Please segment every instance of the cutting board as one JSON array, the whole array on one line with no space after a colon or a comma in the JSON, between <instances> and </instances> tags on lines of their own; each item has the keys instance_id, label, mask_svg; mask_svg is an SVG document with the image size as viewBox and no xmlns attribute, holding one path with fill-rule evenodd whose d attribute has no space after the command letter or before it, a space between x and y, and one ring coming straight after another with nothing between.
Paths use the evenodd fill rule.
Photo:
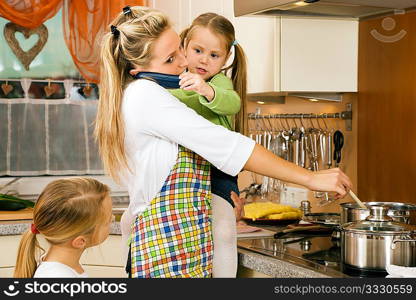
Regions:
<instances>
[{"instance_id":1,"label":"cutting board","mask_svg":"<svg viewBox=\"0 0 416 300\"><path fill-rule=\"evenodd\" d=\"M262 230L254 232L248 233L238 233L237 236L238 239L243 238L251 238L270 237L274 236L275 232L270 230L262 229Z\"/></svg>"},{"instance_id":2,"label":"cutting board","mask_svg":"<svg viewBox=\"0 0 416 300\"><path fill-rule=\"evenodd\" d=\"M29 220L33 218L33 208L27 208L23 209L15 211L1 211L0 209L0 221L17 220Z\"/></svg>"},{"instance_id":3,"label":"cutting board","mask_svg":"<svg viewBox=\"0 0 416 300\"><path fill-rule=\"evenodd\" d=\"M273 236L275 232L273 231L268 230L256 227L250 226L247 227L255 229L253 228L261 229L256 231L250 232L238 232L239 230L239 226L237 226L237 238L247 238L266 237ZM243 228L245 227L244 225Z\"/></svg>"}]
</instances>

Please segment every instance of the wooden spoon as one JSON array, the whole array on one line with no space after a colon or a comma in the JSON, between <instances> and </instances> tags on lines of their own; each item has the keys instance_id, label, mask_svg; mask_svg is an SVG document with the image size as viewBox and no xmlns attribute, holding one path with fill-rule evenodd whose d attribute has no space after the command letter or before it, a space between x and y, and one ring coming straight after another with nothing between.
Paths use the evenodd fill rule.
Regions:
<instances>
[{"instance_id":1,"label":"wooden spoon","mask_svg":"<svg viewBox=\"0 0 416 300\"><path fill-rule=\"evenodd\" d=\"M349 191L350 196L354 199L359 206L364 209L368 209L367 208L362 201L361 202L357 196L356 196L352 190Z\"/></svg>"}]
</instances>

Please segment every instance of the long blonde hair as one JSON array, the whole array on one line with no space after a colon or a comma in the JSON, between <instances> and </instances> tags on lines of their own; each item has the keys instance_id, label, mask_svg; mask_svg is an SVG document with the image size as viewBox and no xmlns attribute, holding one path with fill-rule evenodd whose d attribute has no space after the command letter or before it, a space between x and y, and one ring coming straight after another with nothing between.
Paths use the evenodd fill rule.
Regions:
<instances>
[{"instance_id":1,"label":"long blonde hair","mask_svg":"<svg viewBox=\"0 0 416 300\"><path fill-rule=\"evenodd\" d=\"M95 179L89 178L73 177L75 178L62 179L56 180L48 184L40 195L34 207L33 219L33 223L35 227L45 238L50 244L55 245L61 244L71 240L80 235L92 235L91 238L94 239L94 234L99 225L104 223L104 219L108 214L103 211L102 204L104 199L109 196L109 188ZM36 257L39 251L44 254L44 249L40 247L36 235L30 229L23 235L19 246L14 277L25 278L30 278L34 275L37 265Z\"/></svg>"},{"instance_id":2,"label":"long blonde hair","mask_svg":"<svg viewBox=\"0 0 416 300\"><path fill-rule=\"evenodd\" d=\"M159 11L143 7L131 7L129 14L120 13L111 24L116 27L115 33L108 32L103 38L101 54L100 85L100 93L97 116L95 123L95 133L104 167L114 180L120 183L120 170L128 167L124 142L125 134L123 121L121 113L121 105L124 87L133 79L128 71L136 66L147 67L152 59L153 44L171 25L167 17Z\"/></svg>"},{"instance_id":3,"label":"long blonde hair","mask_svg":"<svg viewBox=\"0 0 416 300\"><path fill-rule=\"evenodd\" d=\"M189 42L195 29L199 27L204 27L210 29L213 33L218 35L222 38L226 48L227 54L234 46L234 58L232 64L222 70L227 74L230 70L234 88L241 98L241 108L235 119L235 130L243 134L247 134L247 127L248 127L246 115L247 110L246 105L247 81L247 66L245 53L240 45L236 43L235 34L235 30L231 22L226 18L220 15L213 13L204 13L195 18L190 26L181 32L180 37L181 37L182 45L185 49Z\"/></svg>"}]
</instances>

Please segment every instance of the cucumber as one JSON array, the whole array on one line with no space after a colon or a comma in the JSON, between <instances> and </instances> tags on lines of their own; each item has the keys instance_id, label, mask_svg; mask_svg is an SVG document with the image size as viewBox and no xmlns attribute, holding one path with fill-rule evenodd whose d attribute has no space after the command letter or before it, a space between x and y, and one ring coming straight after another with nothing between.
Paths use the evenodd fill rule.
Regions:
<instances>
[{"instance_id":1,"label":"cucumber","mask_svg":"<svg viewBox=\"0 0 416 300\"><path fill-rule=\"evenodd\" d=\"M2 200L6 200L19 202L24 204L26 208L27 207L34 207L35 203L31 201L18 198L17 197L6 194L1 194L0 192L0 201Z\"/></svg>"},{"instance_id":2,"label":"cucumber","mask_svg":"<svg viewBox=\"0 0 416 300\"><path fill-rule=\"evenodd\" d=\"M0 202L0 210L13 211L14 211L26 208L26 206L24 203L16 201L11 200L1 199Z\"/></svg>"}]
</instances>

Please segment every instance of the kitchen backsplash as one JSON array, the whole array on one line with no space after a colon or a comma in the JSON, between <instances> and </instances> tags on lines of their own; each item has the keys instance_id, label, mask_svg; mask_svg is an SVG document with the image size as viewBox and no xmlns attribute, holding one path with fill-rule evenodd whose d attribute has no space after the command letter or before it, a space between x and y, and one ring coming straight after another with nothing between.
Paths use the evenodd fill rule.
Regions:
<instances>
[{"instance_id":1,"label":"kitchen backsplash","mask_svg":"<svg viewBox=\"0 0 416 300\"><path fill-rule=\"evenodd\" d=\"M326 119L325 122L329 128L339 129L343 132L345 141L342 150L342 158L340 167L350 178L355 188L357 185L357 115L356 111L357 103L356 94L352 93L345 93L341 102L320 101L316 102L296 97L286 97L285 104L260 104L250 101L248 104L248 113L256 113L260 108L260 114L288 114L303 113L307 114L312 113L320 115L322 113L333 113L345 111L347 103L351 103L353 112L352 131L347 131L345 127L346 125L344 120ZM311 201L312 212L339 212L340 208L339 203L353 201L353 199L348 196L341 200L337 200L324 206L318 206L318 199L314 198L314 193L308 192L308 200ZM250 172L245 171L239 174L239 189L242 190L254 182L254 177L257 183L262 183L262 176L254 174ZM289 125L294 125L294 121L289 119ZM290 183L288 186L301 187ZM305 118L302 122L309 124ZM319 124L324 128L324 123L320 122ZM276 201L276 197L272 197L272 200ZM256 197L257 201L262 198ZM300 120L296 120L298 125ZM315 120L314 124L317 124Z\"/></svg>"}]
</instances>

